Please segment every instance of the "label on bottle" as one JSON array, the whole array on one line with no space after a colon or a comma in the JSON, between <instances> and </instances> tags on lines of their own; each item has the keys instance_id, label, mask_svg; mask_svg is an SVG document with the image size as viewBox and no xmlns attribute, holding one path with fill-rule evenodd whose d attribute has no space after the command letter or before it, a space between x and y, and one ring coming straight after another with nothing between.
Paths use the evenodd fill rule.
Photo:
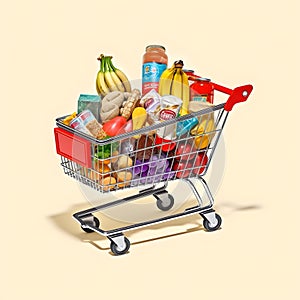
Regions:
<instances>
[{"instance_id":1,"label":"label on bottle","mask_svg":"<svg viewBox=\"0 0 300 300\"><path fill-rule=\"evenodd\" d=\"M148 62L143 64L142 77L142 93L144 94L148 92L152 89L158 90L159 81L160 77L164 70L166 70L167 66L168 65L160 63L152 62Z\"/></svg>"},{"instance_id":2,"label":"label on bottle","mask_svg":"<svg viewBox=\"0 0 300 300\"><path fill-rule=\"evenodd\" d=\"M192 97L192 101L207 102L208 95L197 95Z\"/></svg>"}]
</instances>

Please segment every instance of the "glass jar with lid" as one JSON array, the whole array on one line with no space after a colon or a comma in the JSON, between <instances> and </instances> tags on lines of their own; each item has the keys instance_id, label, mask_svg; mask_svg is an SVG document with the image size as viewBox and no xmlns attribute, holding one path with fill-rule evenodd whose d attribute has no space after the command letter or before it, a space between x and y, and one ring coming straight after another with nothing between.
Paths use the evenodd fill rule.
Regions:
<instances>
[{"instance_id":1,"label":"glass jar with lid","mask_svg":"<svg viewBox=\"0 0 300 300\"><path fill-rule=\"evenodd\" d=\"M158 45L150 45L146 47L145 52L143 56L142 79L142 94L144 95L153 89L158 91L159 80L161 75L163 71L167 69L168 61L168 57L166 53L165 47Z\"/></svg>"}]
</instances>

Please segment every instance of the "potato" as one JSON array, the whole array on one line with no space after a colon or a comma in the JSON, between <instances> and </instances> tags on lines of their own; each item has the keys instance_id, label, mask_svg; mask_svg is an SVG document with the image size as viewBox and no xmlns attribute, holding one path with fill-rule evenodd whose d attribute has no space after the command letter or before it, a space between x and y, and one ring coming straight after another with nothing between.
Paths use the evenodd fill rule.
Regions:
<instances>
[{"instance_id":1,"label":"potato","mask_svg":"<svg viewBox=\"0 0 300 300\"><path fill-rule=\"evenodd\" d=\"M113 164L115 170L118 170L128 168L132 166L133 165L133 161L132 160L129 156L125 155L120 155L118 159L114 164L114 166Z\"/></svg>"},{"instance_id":2,"label":"potato","mask_svg":"<svg viewBox=\"0 0 300 300\"><path fill-rule=\"evenodd\" d=\"M116 185L120 188L123 188L130 185L130 182L125 182L127 183L119 183Z\"/></svg>"},{"instance_id":3,"label":"potato","mask_svg":"<svg viewBox=\"0 0 300 300\"><path fill-rule=\"evenodd\" d=\"M132 173L129 171L119 171L121 172L116 172L115 175L116 178L118 183L118 187L122 188L126 186L130 185L130 182L132 178Z\"/></svg>"},{"instance_id":4,"label":"potato","mask_svg":"<svg viewBox=\"0 0 300 300\"><path fill-rule=\"evenodd\" d=\"M100 182L100 183L103 187L104 192L105 191L108 191L113 189L116 187L114 186L116 183L116 179L114 177L108 176L107 177L103 177Z\"/></svg>"},{"instance_id":5,"label":"potato","mask_svg":"<svg viewBox=\"0 0 300 300\"><path fill-rule=\"evenodd\" d=\"M93 170L89 170L88 174L88 178L93 181L95 182L99 182L102 178L102 175L97 172L98 171Z\"/></svg>"},{"instance_id":6,"label":"potato","mask_svg":"<svg viewBox=\"0 0 300 300\"><path fill-rule=\"evenodd\" d=\"M113 163L114 163L119 159L118 154L119 156L119 152L115 150L116 151L113 151L111 156L112 156L110 160L112 164Z\"/></svg>"}]
</instances>

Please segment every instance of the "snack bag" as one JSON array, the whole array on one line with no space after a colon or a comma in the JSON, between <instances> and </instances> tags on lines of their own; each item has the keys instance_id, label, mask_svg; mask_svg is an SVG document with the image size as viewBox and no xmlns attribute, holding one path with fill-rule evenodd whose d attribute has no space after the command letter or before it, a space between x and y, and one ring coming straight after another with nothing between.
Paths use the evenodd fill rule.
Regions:
<instances>
[{"instance_id":1,"label":"snack bag","mask_svg":"<svg viewBox=\"0 0 300 300\"><path fill-rule=\"evenodd\" d=\"M205 148L209 145L213 138L215 134L216 126L215 128L214 113L213 111L210 113L208 113L198 116L198 123L195 127L190 130L191 134L195 136L195 138L194 142L197 149L201 149ZM197 101L191 101L189 105L189 111L190 113L197 112L204 109L211 108L213 107L213 105L207 102L206 103Z\"/></svg>"},{"instance_id":2,"label":"snack bag","mask_svg":"<svg viewBox=\"0 0 300 300\"><path fill-rule=\"evenodd\" d=\"M168 120L175 119L179 114L182 104L182 100L176 96L170 95L166 95L161 97L160 105L157 106L153 114L153 117L156 123L160 123ZM162 144L162 151L169 151L175 148L176 144L171 141L176 139L176 123L168 125L162 127L157 130L156 139L155 144Z\"/></svg>"}]
</instances>

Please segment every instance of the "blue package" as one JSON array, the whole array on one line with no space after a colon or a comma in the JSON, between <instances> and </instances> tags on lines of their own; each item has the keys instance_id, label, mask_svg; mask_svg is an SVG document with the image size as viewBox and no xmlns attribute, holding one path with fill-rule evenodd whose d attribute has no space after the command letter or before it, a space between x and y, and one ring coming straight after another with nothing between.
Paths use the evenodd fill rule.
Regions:
<instances>
[{"instance_id":1,"label":"blue package","mask_svg":"<svg viewBox=\"0 0 300 300\"><path fill-rule=\"evenodd\" d=\"M85 110L90 110L99 123L100 121L100 109L101 97L97 95L80 94L78 101L77 112L78 114Z\"/></svg>"},{"instance_id":2,"label":"blue package","mask_svg":"<svg viewBox=\"0 0 300 300\"><path fill-rule=\"evenodd\" d=\"M198 124L198 119L195 117L189 119L182 121L181 121L177 124L176 135L179 136L183 135L190 131L192 128Z\"/></svg>"}]
</instances>

